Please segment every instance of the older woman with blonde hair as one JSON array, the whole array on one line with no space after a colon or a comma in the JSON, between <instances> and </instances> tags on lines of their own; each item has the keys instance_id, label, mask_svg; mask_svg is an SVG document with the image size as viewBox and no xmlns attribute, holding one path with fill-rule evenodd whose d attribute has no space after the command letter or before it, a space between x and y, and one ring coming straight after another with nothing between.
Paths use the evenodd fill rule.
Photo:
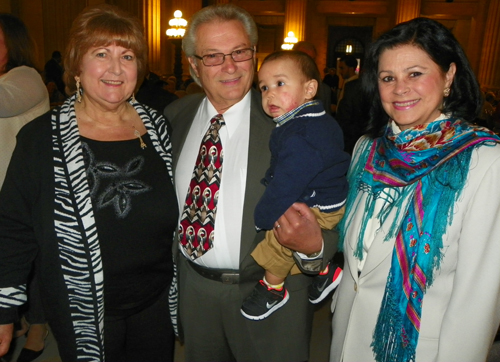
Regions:
<instances>
[{"instance_id":1,"label":"older woman with blonde hair","mask_svg":"<svg viewBox=\"0 0 500 362\"><path fill-rule=\"evenodd\" d=\"M145 73L147 48L139 21L113 6L102 5L84 10L74 21L65 58L65 81L69 90L76 91L62 106L36 119L21 130L0 197L0 356L7 352L18 307L25 301L25 286L31 263L37 254L40 261L36 271L40 277L41 293L45 313L58 344L62 361L90 360L125 361L173 361L174 334L169 309L175 296L175 281L171 250L172 239L178 216L178 208L172 181L170 142L166 120L154 110L135 101L133 94Z\"/></svg>"}]
</instances>

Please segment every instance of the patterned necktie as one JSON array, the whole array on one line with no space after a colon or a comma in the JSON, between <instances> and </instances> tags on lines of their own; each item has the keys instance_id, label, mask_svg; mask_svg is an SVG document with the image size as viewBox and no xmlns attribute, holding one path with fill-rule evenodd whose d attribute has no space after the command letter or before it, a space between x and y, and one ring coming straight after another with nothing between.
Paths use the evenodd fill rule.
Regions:
<instances>
[{"instance_id":1,"label":"patterned necktie","mask_svg":"<svg viewBox=\"0 0 500 362\"><path fill-rule=\"evenodd\" d=\"M223 157L223 150L219 135L219 130L225 123L222 115L220 113L211 119L211 124L202 140L187 195L179 227L179 242L185 250L187 255L193 260L201 256L213 247L214 233L214 228L222 169Z\"/></svg>"}]
</instances>

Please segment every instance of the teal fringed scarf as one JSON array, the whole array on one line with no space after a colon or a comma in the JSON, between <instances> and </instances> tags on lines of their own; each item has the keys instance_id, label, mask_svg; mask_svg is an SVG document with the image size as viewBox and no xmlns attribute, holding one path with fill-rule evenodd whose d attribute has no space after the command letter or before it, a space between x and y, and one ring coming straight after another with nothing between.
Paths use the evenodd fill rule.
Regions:
<instances>
[{"instance_id":1,"label":"teal fringed scarf","mask_svg":"<svg viewBox=\"0 0 500 362\"><path fill-rule=\"evenodd\" d=\"M385 241L395 238L395 242L390 271L387 280L386 287L371 345L377 362L387 361L396 362L414 361L418 340L423 299L427 288L432 285L435 270L439 269L442 258L442 238L453 219L453 206L460 196L467 179L472 150L479 145L498 143L500 139L487 129L467 125L453 118L446 119L442 116L432 123L408 129L395 135L390 124L386 129L385 135L361 146L359 159L349 172L350 191L348 197L345 216L339 226L342 249L345 235L356 211L365 212L354 256L362 261L364 236L368 221L375 216L383 224L387 217L395 208L401 216L393 221ZM381 211L374 215L375 201L380 198L387 198L386 203ZM369 194L365 204L361 206L357 195L361 192ZM386 191L388 187L392 189L391 198Z\"/></svg>"}]
</instances>

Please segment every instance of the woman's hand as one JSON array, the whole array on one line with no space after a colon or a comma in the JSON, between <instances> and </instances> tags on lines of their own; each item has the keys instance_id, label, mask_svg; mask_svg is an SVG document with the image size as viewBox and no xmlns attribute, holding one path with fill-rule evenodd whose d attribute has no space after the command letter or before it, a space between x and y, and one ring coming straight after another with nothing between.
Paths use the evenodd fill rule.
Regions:
<instances>
[{"instance_id":1,"label":"woman's hand","mask_svg":"<svg viewBox=\"0 0 500 362\"><path fill-rule=\"evenodd\" d=\"M273 231L280 244L295 251L308 255L321 251L323 243L321 229L314 214L306 204L300 203L294 203L278 220L275 224Z\"/></svg>"},{"instance_id":2,"label":"woman's hand","mask_svg":"<svg viewBox=\"0 0 500 362\"><path fill-rule=\"evenodd\" d=\"M0 325L0 357L4 356L8 351L12 340L13 332L13 323L9 324Z\"/></svg>"}]
</instances>

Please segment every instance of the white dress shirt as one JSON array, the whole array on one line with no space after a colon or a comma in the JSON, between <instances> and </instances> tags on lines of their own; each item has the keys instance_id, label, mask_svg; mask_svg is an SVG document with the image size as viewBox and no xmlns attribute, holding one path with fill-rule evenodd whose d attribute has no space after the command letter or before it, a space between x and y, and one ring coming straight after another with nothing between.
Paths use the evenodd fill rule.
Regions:
<instances>
[{"instance_id":1,"label":"white dress shirt","mask_svg":"<svg viewBox=\"0 0 500 362\"><path fill-rule=\"evenodd\" d=\"M215 219L213 248L194 261L198 264L211 268L239 269L239 263L243 208L247 174L250 121L251 91L238 103L234 105L223 114L225 125L219 132L224 153L224 157L216 219ZM218 113L209 100L205 98L200 105L188 134L182 150L180 154L175 172L176 191L179 202L179 214L182 215L187 192L202 139L210 125L210 120ZM181 246L181 250L187 258L189 258Z\"/></svg>"}]
</instances>

